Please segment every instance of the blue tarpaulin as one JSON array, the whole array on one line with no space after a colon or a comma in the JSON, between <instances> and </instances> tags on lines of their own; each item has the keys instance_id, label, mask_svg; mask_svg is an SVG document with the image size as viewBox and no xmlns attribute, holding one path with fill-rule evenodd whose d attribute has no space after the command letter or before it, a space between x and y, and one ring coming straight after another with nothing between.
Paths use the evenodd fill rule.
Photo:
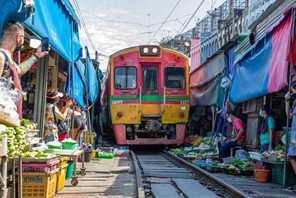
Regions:
<instances>
[{"instance_id":1,"label":"blue tarpaulin","mask_svg":"<svg viewBox=\"0 0 296 198\"><path fill-rule=\"evenodd\" d=\"M70 64L69 69L65 86L65 92L69 93L71 98L73 94L72 91L73 84L72 80L75 79L74 86L74 98L78 104L82 107L84 107L84 95L85 73L85 66L83 62L84 61L78 60L74 65L74 78L72 78L72 68Z\"/></svg>"},{"instance_id":2,"label":"blue tarpaulin","mask_svg":"<svg viewBox=\"0 0 296 198\"><path fill-rule=\"evenodd\" d=\"M292 34L294 15L294 10L290 8L284 12L284 15L269 32L256 42L245 52L240 56L236 58L235 62L236 66L231 88L230 97L233 103L239 103L259 97L267 94L276 92L288 85L288 62L286 61L289 53Z\"/></svg>"},{"instance_id":3,"label":"blue tarpaulin","mask_svg":"<svg viewBox=\"0 0 296 198\"><path fill-rule=\"evenodd\" d=\"M80 23L78 18L71 5L67 0L50 0L44 1L40 0L35 2L35 13L30 18L25 21L25 24L27 28L36 33L41 37L48 37L50 43L53 48L63 56L66 60L70 62L72 61L71 46L71 21L73 21L73 37L74 59L74 63L82 57L82 48L79 39L78 31L78 27Z\"/></svg>"},{"instance_id":4,"label":"blue tarpaulin","mask_svg":"<svg viewBox=\"0 0 296 198\"><path fill-rule=\"evenodd\" d=\"M4 24L7 20L11 20L15 21L24 22L27 18L31 16L34 11L34 8L32 7L26 7L22 0L1 0L0 13L0 32L2 33L2 29ZM0 36L1 38L2 34L0 34Z\"/></svg>"},{"instance_id":5,"label":"blue tarpaulin","mask_svg":"<svg viewBox=\"0 0 296 198\"><path fill-rule=\"evenodd\" d=\"M88 99L93 103L94 103L97 97L98 93L98 83L97 74L95 69L89 56L88 54L86 59L87 63L87 71L89 72L86 72L87 83L86 87L88 94Z\"/></svg>"}]
</instances>

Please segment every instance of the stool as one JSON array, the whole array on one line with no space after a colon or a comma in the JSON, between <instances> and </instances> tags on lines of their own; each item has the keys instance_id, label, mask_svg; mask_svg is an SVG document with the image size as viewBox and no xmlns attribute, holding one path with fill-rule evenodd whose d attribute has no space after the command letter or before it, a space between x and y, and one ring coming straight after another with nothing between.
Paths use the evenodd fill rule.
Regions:
<instances>
[{"instance_id":1,"label":"stool","mask_svg":"<svg viewBox=\"0 0 296 198\"><path fill-rule=\"evenodd\" d=\"M243 150L243 146L237 146L230 148L230 157L234 157L234 151L239 150Z\"/></svg>"}]
</instances>

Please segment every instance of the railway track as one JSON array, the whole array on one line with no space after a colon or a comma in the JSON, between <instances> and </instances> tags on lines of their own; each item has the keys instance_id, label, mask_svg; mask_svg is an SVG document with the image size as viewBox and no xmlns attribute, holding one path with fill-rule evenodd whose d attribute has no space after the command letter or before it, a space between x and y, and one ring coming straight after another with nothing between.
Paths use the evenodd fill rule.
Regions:
<instances>
[{"instance_id":1,"label":"railway track","mask_svg":"<svg viewBox=\"0 0 296 198\"><path fill-rule=\"evenodd\" d=\"M201 197L213 198L216 197L226 197L224 198L232 197L239 198L248 196L235 188L235 187L227 185L207 172L173 155L166 151L143 151L135 150L131 152L134 163L138 192L138 197L142 198L145 197L154 197L159 198L166 197L173 198L178 197L182 198Z\"/></svg>"}]
</instances>

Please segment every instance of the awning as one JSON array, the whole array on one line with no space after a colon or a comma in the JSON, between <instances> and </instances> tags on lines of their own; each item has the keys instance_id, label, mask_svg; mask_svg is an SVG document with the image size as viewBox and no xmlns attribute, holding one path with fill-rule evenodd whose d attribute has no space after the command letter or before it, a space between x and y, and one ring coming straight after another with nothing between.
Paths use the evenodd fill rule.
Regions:
<instances>
[{"instance_id":1,"label":"awning","mask_svg":"<svg viewBox=\"0 0 296 198\"><path fill-rule=\"evenodd\" d=\"M98 93L98 82L97 73L89 56L88 54L86 59L87 63L87 72L85 74L87 80L87 84L86 86L88 98L92 103L94 103L97 97Z\"/></svg>"},{"instance_id":2,"label":"awning","mask_svg":"<svg viewBox=\"0 0 296 198\"><path fill-rule=\"evenodd\" d=\"M82 48L79 39L78 30L78 26L80 23L78 18L71 5L68 0L50 0L44 1L40 0L35 2L35 14L25 21L26 27L37 34L41 37L48 37L51 45L55 50L63 56L66 60L70 62L72 61L71 38L71 23L73 20L73 26L74 60L75 62L82 57Z\"/></svg>"},{"instance_id":3,"label":"awning","mask_svg":"<svg viewBox=\"0 0 296 198\"><path fill-rule=\"evenodd\" d=\"M3 0L1 1L0 12L0 31L2 34L2 29L4 24L7 20L11 20L15 21L24 22L27 18L31 16L31 15L34 11L34 7L26 5L23 0ZM2 37L1 33L0 36L1 37Z\"/></svg>"},{"instance_id":4,"label":"awning","mask_svg":"<svg viewBox=\"0 0 296 198\"><path fill-rule=\"evenodd\" d=\"M283 18L278 22L276 26L239 57L235 61L236 66L231 88L230 97L233 103L239 103L262 96L267 94L276 92L287 86L288 82L287 80L288 72L288 63L286 60L289 52L291 40L293 20L294 20L294 11L290 8L284 12Z\"/></svg>"},{"instance_id":5,"label":"awning","mask_svg":"<svg viewBox=\"0 0 296 198\"><path fill-rule=\"evenodd\" d=\"M82 107L84 107L84 95L85 73L85 66L83 62L84 61L78 60L74 65L74 78L72 78L72 68L70 64L69 67L69 71L67 77L67 79L65 85L65 92L70 94L70 96L71 98L73 94L72 91L73 84L72 80L74 79L74 98L77 103Z\"/></svg>"},{"instance_id":6,"label":"awning","mask_svg":"<svg viewBox=\"0 0 296 198\"><path fill-rule=\"evenodd\" d=\"M193 106L209 106L214 105L216 104L218 88L218 83L223 71L227 66L227 61L225 55L222 53L205 63L200 66L196 69L190 73L190 95L191 93L190 100L190 105Z\"/></svg>"}]
</instances>

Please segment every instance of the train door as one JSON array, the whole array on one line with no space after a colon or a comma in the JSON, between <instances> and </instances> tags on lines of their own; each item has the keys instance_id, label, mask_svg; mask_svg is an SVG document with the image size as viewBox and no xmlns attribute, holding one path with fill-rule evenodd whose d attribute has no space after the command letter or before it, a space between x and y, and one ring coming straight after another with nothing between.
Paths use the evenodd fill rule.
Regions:
<instances>
[{"instance_id":1,"label":"train door","mask_svg":"<svg viewBox=\"0 0 296 198\"><path fill-rule=\"evenodd\" d=\"M161 112L160 107L160 99L159 94L160 90L159 69L159 65L143 65L141 66L142 72L142 96L141 100L143 108L142 109L142 116L145 117L160 117Z\"/></svg>"}]
</instances>

